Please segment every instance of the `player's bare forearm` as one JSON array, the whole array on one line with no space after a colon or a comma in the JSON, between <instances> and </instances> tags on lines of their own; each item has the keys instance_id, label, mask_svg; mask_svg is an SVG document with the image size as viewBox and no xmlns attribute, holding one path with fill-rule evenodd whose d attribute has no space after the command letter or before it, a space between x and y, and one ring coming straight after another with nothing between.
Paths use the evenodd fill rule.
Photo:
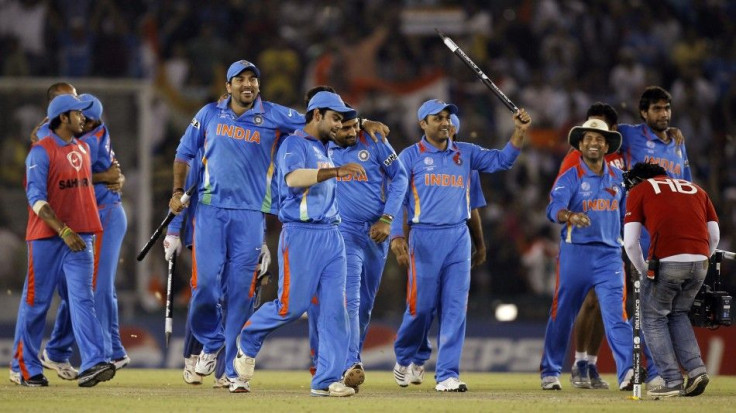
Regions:
<instances>
[{"instance_id":1,"label":"player's bare forearm","mask_svg":"<svg viewBox=\"0 0 736 413\"><path fill-rule=\"evenodd\" d=\"M387 141L387 137L390 132L390 128L386 125L380 122L366 119L363 119L361 123L362 130L364 130L371 138L374 142L378 142L378 138L376 137L376 133L379 133L383 136L384 142Z\"/></svg>"},{"instance_id":2,"label":"player's bare forearm","mask_svg":"<svg viewBox=\"0 0 736 413\"><path fill-rule=\"evenodd\" d=\"M59 219L49 204L44 204L38 211L38 216L52 229L58 234L69 248L73 251L81 251L85 249L86 245L79 235L72 230L64 223Z\"/></svg>"},{"instance_id":3,"label":"player's bare forearm","mask_svg":"<svg viewBox=\"0 0 736 413\"><path fill-rule=\"evenodd\" d=\"M531 124L531 118L524 108L522 108L516 113L512 115L515 127L511 137L510 141L515 147L520 148L524 146L525 141L527 134L528 129Z\"/></svg>"},{"instance_id":4,"label":"player's bare forearm","mask_svg":"<svg viewBox=\"0 0 736 413\"><path fill-rule=\"evenodd\" d=\"M486 249L485 245L481 219L478 209L473 209L471 212L471 217L468 223L469 230L471 238L475 251L473 254L471 262L473 268L474 268L484 263L486 259Z\"/></svg>"},{"instance_id":5,"label":"player's bare forearm","mask_svg":"<svg viewBox=\"0 0 736 413\"><path fill-rule=\"evenodd\" d=\"M178 161L175 161L173 167L173 189L172 196L169 202L169 208L174 214L178 214L187 206L181 202L181 198L184 193L184 186L189 167L187 163Z\"/></svg>"}]
</instances>

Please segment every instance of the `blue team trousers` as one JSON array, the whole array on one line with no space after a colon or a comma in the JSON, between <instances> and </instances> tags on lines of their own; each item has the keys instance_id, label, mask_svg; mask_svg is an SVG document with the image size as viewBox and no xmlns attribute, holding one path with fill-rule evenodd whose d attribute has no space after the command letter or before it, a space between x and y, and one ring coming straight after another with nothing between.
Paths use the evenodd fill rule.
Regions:
<instances>
[{"instance_id":1,"label":"blue team trousers","mask_svg":"<svg viewBox=\"0 0 736 413\"><path fill-rule=\"evenodd\" d=\"M362 361L360 355L362 351L376 296L380 283L388 252L388 240L378 244L370 238L369 233L371 222L362 224L343 221L338 228L344 239L347 263L346 290L347 307L350 329L348 356L346 362L346 368ZM310 347L314 365L318 357L318 342L319 336L316 328L319 311L319 305L311 305L308 311L308 319L310 335Z\"/></svg>"},{"instance_id":2,"label":"blue team trousers","mask_svg":"<svg viewBox=\"0 0 736 413\"><path fill-rule=\"evenodd\" d=\"M186 319L184 339L183 354L183 358L189 358L192 356L198 356L201 352L203 348L202 344L194 336L190 327L191 322L189 312ZM214 374L216 379L221 378L225 372L225 358L226 352L222 351L218 355ZM220 304L223 319L227 318L227 309L225 305L227 295L226 286L223 285L223 297Z\"/></svg>"},{"instance_id":3,"label":"blue team trousers","mask_svg":"<svg viewBox=\"0 0 736 413\"><path fill-rule=\"evenodd\" d=\"M620 248L602 245L574 244L562 242L558 259L557 282L550 315L546 329L544 347L540 368L542 377L560 375L567 350L574 320L590 288L595 289L600 305L606 336L616 364L619 384L623 379L628 369L632 368L633 329L627 321L624 306L624 274Z\"/></svg>"},{"instance_id":4,"label":"blue team trousers","mask_svg":"<svg viewBox=\"0 0 736 413\"><path fill-rule=\"evenodd\" d=\"M116 360L124 357L126 353L120 337L118 317L118 306L115 285L115 280L121 245L127 229L127 219L122 203L99 205L99 214L103 229L103 232L97 234L94 247L95 256L93 282L96 315L102 326L106 358ZM46 350L50 359L56 361L65 361L72 355L73 332L70 326L70 318L67 300L61 300L58 310L53 330L49 341L46 345ZM61 288L67 288L64 284Z\"/></svg>"},{"instance_id":5,"label":"blue team trousers","mask_svg":"<svg viewBox=\"0 0 736 413\"><path fill-rule=\"evenodd\" d=\"M340 381L347 360L349 326L347 317L345 291L346 273L345 243L336 225L314 224L284 223L280 237L279 246L279 278L278 299L264 304L255 312L243 328L240 338L240 347L247 356L254 357L258 354L266 337L277 328L299 318L309 307L315 297L320 309L317 319L317 330L319 334L319 353L314 377L311 385L312 389L324 389L334 382Z\"/></svg>"},{"instance_id":6,"label":"blue team trousers","mask_svg":"<svg viewBox=\"0 0 736 413\"><path fill-rule=\"evenodd\" d=\"M62 297L68 301L71 315L71 326L80 350L82 372L99 363L106 361L102 329L95 315L94 298L92 287L93 265L93 234L79 234L88 246L82 252L72 252L61 238L57 237L28 241L28 271L19 308L11 369L18 371L27 379L43 372L39 354L45 326L45 317L53 297L53 293L62 278L68 287L64 293L69 295Z\"/></svg>"},{"instance_id":7,"label":"blue team trousers","mask_svg":"<svg viewBox=\"0 0 736 413\"><path fill-rule=\"evenodd\" d=\"M264 214L259 211L220 208L200 203L195 214L194 244L193 249L196 271L191 280L192 294L188 316L192 333L203 346L205 352L213 353L225 346L226 376L233 378L238 376L231 365L237 352L235 341L242 327L253 311L253 289L257 274L256 268L263 240ZM226 299L227 313L224 317L220 306L221 299Z\"/></svg>"},{"instance_id":8,"label":"blue team trousers","mask_svg":"<svg viewBox=\"0 0 736 413\"><path fill-rule=\"evenodd\" d=\"M442 227L418 225L412 226L409 239L410 264L408 270L407 297L407 306L394 346L397 364L406 366L413 362L420 365L424 364L428 332L435 313L439 322L437 367L435 378L438 383L452 377L459 378L459 366L465 337L467 305L470 281L471 242L467 226L464 222L453 226Z\"/></svg>"}]
</instances>

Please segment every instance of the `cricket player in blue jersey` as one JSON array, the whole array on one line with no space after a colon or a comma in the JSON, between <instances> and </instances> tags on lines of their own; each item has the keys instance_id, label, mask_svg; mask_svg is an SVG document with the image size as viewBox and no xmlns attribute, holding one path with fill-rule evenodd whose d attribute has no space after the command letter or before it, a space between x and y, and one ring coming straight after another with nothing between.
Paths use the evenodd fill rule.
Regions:
<instances>
[{"instance_id":1,"label":"cricket player in blue jersey","mask_svg":"<svg viewBox=\"0 0 736 413\"><path fill-rule=\"evenodd\" d=\"M26 159L26 192L29 204L29 216L26 234L29 252L28 273L18 314L12 370L20 373L20 384L33 387L47 386L48 382L42 372L42 365L39 354L46 316L54 290L63 278L69 289L59 289L63 299L68 300L74 334L80 349L83 371L78 377L79 387L90 387L114 377L116 367L105 358L102 331L94 311L93 274L93 235L102 230L92 185L93 178L88 145L75 139L75 135L81 134L85 119L82 111L89 108L93 103L80 101L77 97L65 94L55 97L48 106L47 114L51 134L33 145Z\"/></svg>"},{"instance_id":2,"label":"cricket player in blue jersey","mask_svg":"<svg viewBox=\"0 0 736 413\"><path fill-rule=\"evenodd\" d=\"M99 99L89 94L83 94L78 97L83 101L92 102L92 106L84 111L85 119L84 134L78 138L87 143L90 148L95 195L103 229L95 238L95 263L93 281L96 314L103 328L106 357L111 359L117 370L129 364L130 360L122 344L119 331L117 298L114 284L122 241L127 230L127 218L121 202L120 193L125 180L114 154L108 129L101 119L103 107ZM58 370L59 364L52 360L67 360L72 354L72 346L74 339L70 325L70 317L66 300L61 299L57 314L57 318L50 338L42 354L42 361L45 367Z\"/></svg>"},{"instance_id":3,"label":"cricket player in blue jersey","mask_svg":"<svg viewBox=\"0 0 736 413\"><path fill-rule=\"evenodd\" d=\"M234 363L240 379L248 381L253 377L256 357L267 335L279 327L300 317L310 306L315 297L320 307L317 325L319 336L319 355L311 387L311 395L341 397L355 395L354 389L344 385L341 380L347 357L349 332L345 298L346 267L345 244L338 228L341 220L336 199L336 178L366 179L365 169L355 162L335 167L328 155L328 142L333 139L342 125L343 116L354 117L354 111L345 105L339 95L325 91L314 94L307 107L306 126L285 139L278 152L278 175L280 206L279 219L283 223L279 244L279 284L277 300L264 304L246 323L239 338L238 353Z\"/></svg>"},{"instance_id":4,"label":"cricket player in blue jersey","mask_svg":"<svg viewBox=\"0 0 736 413\"><path fill-rule=\"evenodd\" d=\"M470 200L471 216L467 223L472 243L474 250L471 259L471 268L476 268L486 261L486 249L479 209L487 205L482 189L479 172L472 169L470 179ZM407 367L406 374L406 380L410 384L418 385L423 383L424 373L424 365L431 356L432 347L429 338L429 329L427 329L423 343L418 350L411 364ZM451 139L457 141L457 136L460 130L460 120L456 114L450 114L451 127L450 131ZM432 316L432 321L436 315L436 311ZM427 323L431 325L431 321Z\"/></svg>"},{"instance_id":5,"label":"cricket player in blue jersey","mask_svg":"<svg viewBox=\"0 0 736 413\"><path fill-rule=\"evenodd\" d=\"M366 172L365 179L358 179L348 176L337 179L337 202L342 220L339 229L344 239L347 263L346 294L350 331L348 355L345 367L344 384L357 390L365 378L361 354L376 297L387 256L391 223L398 212L406 192L407 182L406 172L390 144L381 139L375 142L359 129L359 120L356 115L347 114L343 117L342 126L337 132L334 140L329 143L328 153L335 166L356 163L362 165ZM319 336L317 326L319 307L319 302L308 310L312 356L315 361L319 358L318 344Z\"/></svg>"},{"instance_id":6,"label":"cricket player in blue jersey","mask_svg":"<svg viewBox=\"0 0 736 413\"><path fill-rule=\"evenodd\" d=\"M450 115L459 111L455 105L434 99L423 103L418 110L419 125L425 133L419 142L403 150L399 156L409 176L409 187L404 202L407 223L411 229L407 243L404 231L404 212L402 208L391 227L391 248L400 264L408 268L407 308L394 346L397 360L394 370L395 381L402 387L408 386L407 369L411 363L420 364L424 360L417 360L417 352L426 341L425 334L432 320L433 312L437 312L439 324L437 367L436 371L437 391L467 391L467 385L459 380L459 366L465 333L467 301L470 283L471 242L466 221L470 218L469 181L472 169L487 173L509 169L519 154L531 119L523 108L513 115L515 128L510 141L502 150L492 150L468 143L450 141Z\"/></svg>"},{"instance_id":7,"label":"cricket player in blue jersey","mask_svg":"<svg viewBox=\"0 0 736 413\"><path fill-rule=\"evenodd\" d=\"M664 89L658 86L649 86L643 92L639 101L639 113L644 123L635 125L619 124L618 129L622 136L621 151L623 155L626 169L630 169L635 164L641 162L657 164L663 167L671 178L683 179L692 182L692 175L683 138L680 130L670 126L671 116L671 95ZM657 387L662 385L663 381L656 367L648 347L643 341L642 346L647 362L647 387ZM650 243L649 233L642 227L640 238L640 245L643 251L649 251Z\"/></svg>"},{"instance_id":8,"label":"cricket player in blue jersey","mask_svg":"<svg viewBox=\"0 0 736 413\"><path fill-rule=\"evenodd\" d=\"M239 382L231 364L235 356L235 338L252 311L252 286L257 280L257 264L262 250L264 227L264 213L276 213L276 205L273 201L275 155L282 136L304 125L304 117L296 111L261 99L259 92L259 70L250 62L242 60L233 63L228 69L226 87L230 97L219 103L209 103L197 113L181 139L174 164L174 191L169 208L177 214L183 209L180 199L183 192L189 163L202 150L202 176L199 186L199 204L195 213L194 252L195 270L192 279L192 295L189 312L192 333L204 346L195 368L197 374L205 376L214 372L218 353L224 348L226 352L226 374L231 379L230 392L247 392L246 383ZM218 304L223 295L223 286L227 293L227 313L223 329L221 312Z\"/></svg>"},{"instance_id":9,"label":"cricket player in blue jersey","mask_svg":"<svg viewBox=\"0 0 736 413\"><path fill-rule=\"evenodd\" d=\"M541 362L541 385L544 390L562 390L559 378L566 353L574 320L589 290L594 287L599 301L607 339L616 363L619 389L630 389L633 377L632 360L632 326L627 323L624 305L624 285L625 277L621 252L621 227L625 211L622 170L609 165L604 159L604 155L616 152L620 148L621 136L618 132L611 131L606 123L599 119L589 119L583 125L572 128L568 137L570 144L581 152L582 161L559 176L556 181L550 194L550 202L547 208L547 217L551 222L566 224L562 229L555 293L546 330L544 349Z\"/></svg>"}]
</instances>

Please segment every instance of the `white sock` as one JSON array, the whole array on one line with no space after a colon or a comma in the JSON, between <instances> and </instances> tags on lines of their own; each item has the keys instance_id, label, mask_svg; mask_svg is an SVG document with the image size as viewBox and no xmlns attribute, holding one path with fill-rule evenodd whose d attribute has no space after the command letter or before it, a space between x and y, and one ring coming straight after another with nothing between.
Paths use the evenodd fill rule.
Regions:
<instances>
[{"instance_id":1,"label":"white sock","mask_svg":"<svg viewBox=\"0 0 736 413\"><path fill-rule=\"evenodd\" d=\"M587 353L585 352L577 352L576 350L575 355L575 362L586 360L587 356Z\"/></svg>"},{"instance_id":2,"label":"white sock","mask_svg":"<svg viewBox=\"0 0 736 413\"><path fill-rule=\"evenodd\" d=\"M589 364L594 365L598 362L597 361L598 356L594 355L587 355L587 360Z\"/></svg>"}]
</instances>

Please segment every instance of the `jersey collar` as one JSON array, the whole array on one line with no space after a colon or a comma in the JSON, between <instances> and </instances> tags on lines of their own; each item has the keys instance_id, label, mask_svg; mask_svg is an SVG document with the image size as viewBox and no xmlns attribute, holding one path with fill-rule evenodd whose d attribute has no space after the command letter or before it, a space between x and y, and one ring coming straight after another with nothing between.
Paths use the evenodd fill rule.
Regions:
<instances>
[{"instance_id":1,"label":"jersey collar","mask_svg":"<svg viewBox=\"0 0 736 413\"><path fill-rule=\"evenodd\" d=\"M265 113L264 106L260 94L259 94L254 101L253 106L241 115L241 117L246 115L250 113L257 114L261 114ZM234 113L230 107L230 102L232 98L230 95L228 98L218 103L217 102L217 107L222 110L228 110Z\"/></svg>"},{"instance_id":2,"label":"jersey collar","mask_svg":"<svg viewBox=\"0 0 736 413\"><path fill-rule=\"evenodd\" d=\"M428 142L425 135L423 135L421 140L417 144L420 153L428 152L432 153L436 153L448 151L459 152L459 149L455 141L451 139L448 140L448 145L446 150L441 150L437 148L433 145Z\"/></svg>"}]
</instances>

